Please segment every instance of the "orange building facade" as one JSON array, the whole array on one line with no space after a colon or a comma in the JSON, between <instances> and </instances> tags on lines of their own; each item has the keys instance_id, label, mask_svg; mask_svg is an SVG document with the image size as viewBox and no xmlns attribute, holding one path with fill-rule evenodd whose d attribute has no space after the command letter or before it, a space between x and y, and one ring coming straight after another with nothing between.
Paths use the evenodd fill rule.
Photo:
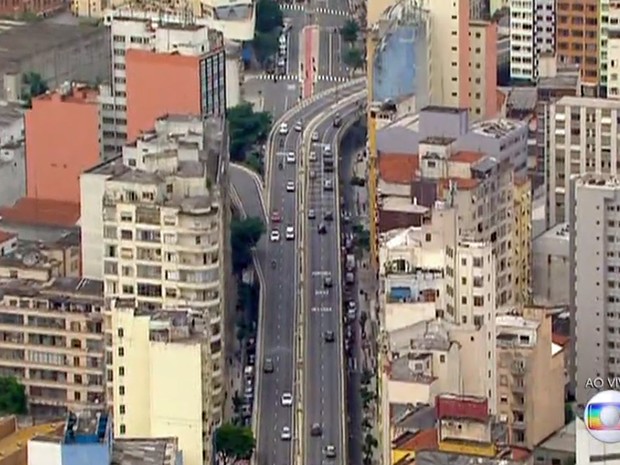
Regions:
<instances>
[{"instance_id":1,"label":"orange building facade","mask_svg":"<svg viewBox=\"0 0 620 465\"><path fill-rule=\"evenodd\" d=\"M224 49L221 47L201 56L190 56L173 53L159 53L155 51L132 49L126 51L127 132L127 141L133 141L144 131L152 130L156 120L167 114L199 115L204 114L222 114L226 108L225 63Z\"/></svg>"},{"instance_id":2,"label":"orange building facade","mask_svg":"<svg viewBox=\"0 0 620 465\"><path fill-rule=\"evenodd\" d=\"M100 156L99 112L97 97L97 91L82 85L73 86L37 97L32 102L32 108L25 113L26 159L26 196L31 198L74 203L80 203L80 191L79 178L81 173L99 162Z\"/></svg>"}]
</instances>

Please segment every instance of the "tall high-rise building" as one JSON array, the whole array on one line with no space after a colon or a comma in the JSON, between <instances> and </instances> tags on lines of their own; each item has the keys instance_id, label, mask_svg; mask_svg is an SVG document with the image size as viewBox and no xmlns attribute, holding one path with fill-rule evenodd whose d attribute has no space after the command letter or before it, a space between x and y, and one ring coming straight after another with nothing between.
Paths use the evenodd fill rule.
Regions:
<instances>
[{"instance_id":1,"label":"tall high-rise building","mask_svg":"<svg viewBox=\"0 0 620 465\"><path fill-rule=\"evenodd\" d=\"M555 0L510 0L510 75L512 79L535 81L539 78L539 59L542 54L555 54L555 35L556 31L555 10Z\"/></svg>"},{"instance_id":2,"label":"tall high-rise building","mask_svg":"<svg viewBox=\"0 0 620 465\"><path fill-rule=\"evenodd\" d=\"M210 411L205 411L213 425L221 421L224 396L224 350L228 298L229 252L228 230L230 218L228 191L228 143L224 119L177 116L168 116L157 121L153 130L140 136L135 142L124 147L122 157L108 161L91 169L82 175L82 221L83 267L85 276L102 276L106 299L134 299L136 310L171 310L185 312L189 310L202 318L207 326L210 356ZM109 365L107 399L118 410L118 392L113 389L116 373L112 368L116 354L109 345L107 356ZM112 338L115 333L110 309L106 308L106 329Z\"/></svg>"},{"instance_id":3,"label":"tall high-rise building","mask_svg":"<svg viewBox=\"0 0 620 465\"><path fill-rule=\"evenodd\" d=\"M545 172L547 191L547 206L546 211L548 228L568 220L568 204L566 200L569 190L571 176L584 174L589 172L617 174L620 167L619 146L620 137L618 131L620 116L620 102L613 100L566 96L549 106L549 156Z\"/></svg>"},{"instance_id":4,"label":"tall high-rise building","mask_svg":"<svg viewBox=\"0 0 620 465\"><path fill-rule=\"evenodd\" d=\"M497 24L488 21L472 20L470 24L470 30L469 34L471 51L470 56L471 88L470 115L470 121L474 122L497 115L497 109L496 95L497 89Z\"/></svg>"},{"instance_id":5,"label":"tall high-rise building","mask_svg":"<svg viewBox=\"0 0 620 465\"><path fill-rule=\"evenodd\" d=\"M559 65L570 65L575 64L580 66L584 95L597 96L600 76L600 68L599 17L600 0L558 0L556 6L557 36L557 59Z\"/></svg>"},{"instance_id":6,"label":"tall high-rise building","mask_svg":"<svg viewBox=\"0 0 620 465\"><path fill-rule=\"evenodd\" d=\"M571 284L571 314L573 347L571 368L573 385L578 403L585 404L597 389L588 386L587 380L599 377L605 378L620 376L620 334L617 329L617 322L620 317L620 246L616 238L620 233L620 179L614 175L586 174L571 177L571 194L569 203Z\"/></svg>"},{"instance_id":7,"label":"tall high-rise building","mask_svg":"<svg viewBox=\"0 0 620 465\"><path fill-rule=\"evenodd\" d=\"M102 136L104 151L108 153L118 151L126 141L131 142L141 131L150 129L156 119L167 114L210 115L223 115L226 108L226 74L225 53L222 34L205 26L182 23L181 18L172 17L178 22L162 22L155 17L151 20L140 17L117 14L110 21L112 47L112 78L109 93L101 96Z\"/></svg>"}]
</instances>

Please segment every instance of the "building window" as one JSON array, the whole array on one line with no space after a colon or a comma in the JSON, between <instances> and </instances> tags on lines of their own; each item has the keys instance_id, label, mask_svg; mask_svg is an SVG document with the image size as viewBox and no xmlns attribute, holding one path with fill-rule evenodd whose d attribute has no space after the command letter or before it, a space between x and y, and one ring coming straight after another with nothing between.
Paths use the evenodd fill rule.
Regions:
<instances>
[{"instance_id":1,"label":"building window","mask_svg":"<svg viewBox=\"0 0 620 465\"><path fill-rule=\"evenodd\" d=\"M119 430L120 430L120 434L123 435L126 433L126 426L123 424L121 424Z\"/></svg>"},{"instance_id":2,"label":"building window","mask_svg":"<svg viewBox=\"0 0 620 465\"><path fill-rule=\"evenodd\" d=\"M120 366L118 372L119 370L119 376L123 376L125 375L125 371L123 366Z\"/></svg>"},{"instance_id":3,"label":"building window","mask_svg":"<svg viewBox=\"0 0 620 465\"><path fill-rule=\"evenodd\" d=\"M119 338L120 338L124 337L124 333L123 328L118 328L117 333Z\"/></svg>"},{"instance_id":4,"label":"building window","mask_svg":"<svg viewBox=\"0 0 620 465\"><path fill-rule=\"evenodd\" d=\"M126 409L124 404L123 406L122 403L119 407L119 412L122 416L123 415L126 413Z\"/></svg>"},{"instance_id":5,"label":"building window","mask_svg":"<svg viewBox=\"0 0 620 465\"><path fill-rule=\"evenodd\" d=\"M119 386L119 395L125 395L125 389L123 385Z\"/></svg>"},{"instance_id":6,"label":"building window","mask_svg":"<svg viewBox=\"0 0 620 465\"><path fill-rule=\"evenodd\" d=\"M124 355L124 349L123 347L119 347L118 349L118 353L119 357L123 357Z\"/></svg>"}]
</instances>

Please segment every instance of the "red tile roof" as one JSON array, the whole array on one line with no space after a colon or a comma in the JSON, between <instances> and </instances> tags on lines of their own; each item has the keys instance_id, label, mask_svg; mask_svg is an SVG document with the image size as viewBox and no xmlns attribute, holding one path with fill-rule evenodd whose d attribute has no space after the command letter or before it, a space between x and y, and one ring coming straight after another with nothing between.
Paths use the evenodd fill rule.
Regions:
<instances>
[{"instance_id":1,"label":"red tile roof","mask_svg":"<svg viewBox=\"0 0 620 465\"><path fill-rule=\"evenodd\" d=\"M13 207L0 208L0 216L4 222L18 224L38 226L72 227L76 225L80 217L80 205L76 203L66 202L51 200L30 198L24 197L17 201Z\"/></svg>"},{"instance_id":2,"label":"red tile roof","mask_svg":"<svg viewBox=\"0 0 620 465\"><path fill-rule=\"evenodd\" d=\"M412 436L397 446L396 449L400 451L410 451L433 450L437 448L437 429L425 429Z\"/></svg>"},{"instance_id":3,"label":"red tile roof","mask_svg":"<svg viewBox=\"0 0 620 465\"><path fill-rule=\"evenodd\" d=\"M470 190L476 188L479 184L479 180L475 179L467 178L453 178L447 179L440 179L440 185L442 189L448 189L450 180L451 181L456 184L457 189L462 190Z\"/></svg>"},{"instance_id":4,"label":"red tile roof","mask_svg":"<svg viewBox=\"0 0 620 465\"><path fill-rule=\"evenodd\" d=\"M16 234L1 230L0 231L0 243L3 243L17 236Z\"/></svg>"},{"instance_id":5,"label":"red tile roof","mask_svg":"<svg viewBox=\"0 0 620 465\"><path fill-rule=\"evenodd\" d=\"M409 184L415 177L416 173L419 168L419 158L417 154L405 153L386 153L380 152L378 156L379 162L379 175L380 179L387 183L402 184Z\"/></svg>"},{"instance_id":6,"label":"red tile roof","mask_svg":"<svg viewBox=\"0 0 620 465\"><path fill-rule=\"evenodd\" d=\"M479 152L467 151L460 151L455 153L450 157L450 161L458 162L463 163L474 163L481 159L485 155Z\"/></svg>"}]
</instances>

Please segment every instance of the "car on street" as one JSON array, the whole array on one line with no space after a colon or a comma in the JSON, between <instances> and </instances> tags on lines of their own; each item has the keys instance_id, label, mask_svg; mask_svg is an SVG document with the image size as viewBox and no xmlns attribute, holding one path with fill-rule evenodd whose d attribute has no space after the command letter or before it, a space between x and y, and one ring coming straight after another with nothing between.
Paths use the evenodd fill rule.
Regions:
<instances>
[{"instance_id":1,"label":"car on street","mask_svg":"<svg viewBox=\"0 0 620 465\"><path fill-rule=\"evenodd\" d=\"M289 129L287 123L282 123L279 128L279 133L282 135L287 135L289 131Z\"/></svg>"},{"instance_id":2,"label":"car on street","mask_svg":"<svg viewBox=\"0 0 620 465\"><path fill-rule=\"evenodd\" d=\"M318 233L321 234L325 234L327 233L327 229L325 223L323 223L321 222L318 226Z\"/></svg>"},{"instance_id":3,"label":"car on street","mask_svg":"<svg viewBox=\"0 0 620 465\"><path fill-rule=\"evenodd\" d=\"M310 170L309 173L309 178L310 180L314 180L315 179L317 175L315 170Z\"/></svg>"},{"instance_id":4,"label":"car on street","mask_svg":"<svg viewBox=\"0 0 620 465\"><path fill-rule=\"evenodd\" d=\"M274 369L274 365L272 359L268 358L264 359L263 368L264 373L273 373Z\"/></svg>"},{"instance_id":5,"label":"car on street","mask_svg":"<svg viewBox=\"0 0 620 465\"><path fill-rule=\"evenodd\" d=\"M314 131L312 134L311 139L312 142L318 142L320 138L319 135L318 131Z\"/></svg>"},{"instance_id":6,"label":"car on street","mask_svg":"<svg viewBox=\"0 0 620 465\"><path fill-rule=\"evenodd\" d=\"M325 331L323 336L324 336L325 343L326 342L331 343L335 341L335 335L334 331Z\"/></svg>"},{"instance_id":7,"label":"car on street","mask_svg":"<svg viewBox=\"0 0 620 465\"><path fill-rule=\"evenodd\" d=\"M314 209L309 209L308 212L308 219L310 219L311 220L316 218L316 213Z\"/></svg>"},{"instance_id":8,"label":"car on street","mask_svg":"<svg viewBox=\"0 0 620 465\"><path fill-rule=\"evenodd\" d=\"M353 320L356 318L357 314L357 307L355 301L351 300L350 300L347 305L347 316L349 320Z\"/></svg>"},{"instance_id":9,"label":"car on street","mask_svg":"<svg viewBox=\"0 0 620 465\"><path fill-rule=\"evenodd\" d=\"M294 181L288 181L286 184L286 191L289 192L294 192L295 190L295 185Z\"/></svg>"},{"instance_id":10,"label":"car on street","mask_svg":"<svg viewBox=\"0 0 620 465\"><path fill-rule=\"evenodd\" d=\"M325 288L330 288L333 286L333 282L331 274L329 275L327 275L324 277L323 284Z\"/></svg>"},{"instance_id":11,"label":"car on street","mask_svg":"<svg viewBox=\"0 0 620 465\"><path fill-rule=\"evenodd\" d=\"M281 56L278 60L277 62L277 66L280 68L284 68L286 66L286 62L285 58Z\"/></svg>"},{"instance_id":12,"label":"car on street","mask_svg":"<svg viewBox=\"0 0 620 465\"><path fill-rule=\"evenodd\" d=\"M294 228L293 226L287 226L285 234L286 240L291 240L295 239L295 235Z\"/></svg>"},{"instance_id":13,"label":"car on street","mask_svg":"<svg viewBox=\"0 0 620 465\"><path fill-rule=\"evenodd\" d=\"M282 428L281 437L281 439L287 441L291 440L292 436L290 427L288 427L286 426Z\"/></svg>"},{"instance_id":14,"label":"car on street","mask_svg":"<svg viewBox=\"0 0 620 465\"><path fill-rule=\"evenodd\" d=\"M336 456L336 449L334 445L330 444L326 446L324 450L324 453L327 458L335 458Z\"/></svg>"},{"instance_id":15,"label":"car on street","mask_svg":"<svg viewBox=\"0 0 620 465\"><path fill-rule=\"evenodd\" d=\"M270 236L270 241L273 242L279 242L280 240L280 232L277 230L272 230Z\"/></svg>"},{"instance_id":16,"label":"car on street","mask_svg":"<svg viewBox=\"0 0 620 465\"><path fill-rule=\"evenodd\" d=\"M288 152L286 155L286 162L290 164L296 163L296 156L294 152Z\"/></svg>"},{"instance_id":17,"label":"car on street","mask_svg":"<svg viewBox=\"0 0 620 465\"><path fill-rule=\"evenodd\" d=\"M287 38L286 34L281 34L278 39L279 44L286 44L287 42Z\"/></svg>"},{"instance_id":18,"label":"car on street","mask_svg":"<svg viewBox=\"0 0 620 465\"><path fill-rule=\"evenodd\" d=\"M333 191L333 183L331 179L326 179L324 182L324 187L323 185L324 191Z\"/></svg>"},{"instance_id":19,"label":"car on street","mask_svg":"<svg viewBox=\"0 0 620 465\"><path fill-rule=\"evenodd\" d=\"M301 122L297 122L294 126L294 130L297 132L302 132L303 128L303 124Z\"/></svg>"},{"instance_id":20,"label":"car on street","mask_svg":"<svg viewBox=\"0 0 620 465\"><path fill-rule=\"evenodd\" d=\"M273 210L271 214L271 221L275 223L278 223L282 220L280 212L277 210Z\"/></svg>"},{"instance_id":21,"label":"car on street","mask_svg":"<svg viewBox=\"0 0 620 465\"><path fill-rule=\"evenodd\" d=\"M311 427L311 436L316 437L321 436L322 434L322 428L320 424L318 423L313 423Z\"/></svg>"},{"instance_id":22,"label":"car on street","mask_svg":"<svg viewBox=\"0 0 620 465\"><path fill-rule=\"evenodd\" d=\"M333 221L333 212L331 211L326 211L324 215L324 220L327 221Z\"/></svg>"},{"instance_id":23,"label":"car on street","mask_svg":"<svg viewBox=\"0 0 620 465\"><path fill-rule=\"evenodd\" d=\"M336 114L333 120L333 126L336 127L340 127L342 122L341 117L339 113L336 113Z\"/></svg>"},{"instance_id":24,"label":"car on street","mask_svg":"<svg viewBox=\"0 0 620 465\"><path fill-rule=\"evenodd\" d=\"M315 151L310 151L309 154L309 161L314 162L316 162L318 160L317 155Z\"/></svg>"},{"instance_id":25,"label":"car on street","mask_svg":"<svg viewBox=\"0 0 620 465\"><path fill-rule=\"evenodd\" d=\"M330 144L325 144L323 148L323 155L328 157L332 155L332 149Z\"/></svg>"},{"instance_id":26,"label":"car on street","mask_svg":"<svg viewBox=\"0 0 620 465\"><path fill-rule=\"evenodd\" d=\"M281 399L281 405L284 406L292 406L293 402L292 394L287 392L286 392L282 394Z\"/></svg>"}]
</instances>

